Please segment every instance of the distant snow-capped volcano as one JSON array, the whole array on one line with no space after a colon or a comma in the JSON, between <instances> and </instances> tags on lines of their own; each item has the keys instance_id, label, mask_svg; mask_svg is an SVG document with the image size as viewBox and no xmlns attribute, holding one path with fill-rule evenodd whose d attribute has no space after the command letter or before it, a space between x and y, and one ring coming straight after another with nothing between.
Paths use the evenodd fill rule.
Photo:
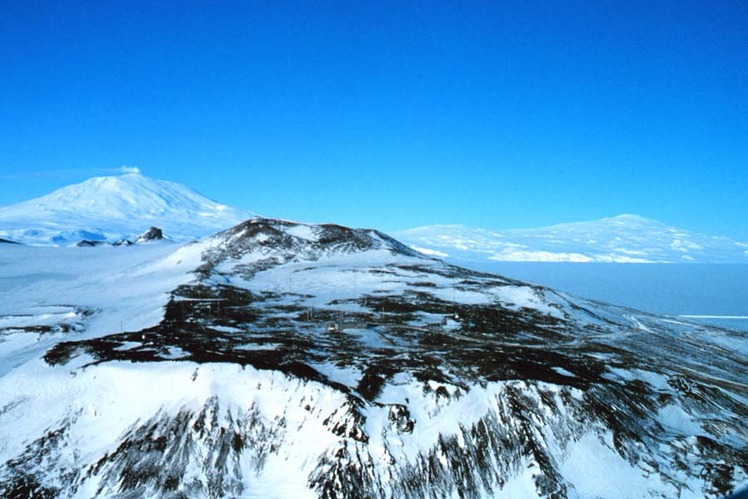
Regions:
<instances>
[{"instance_id":1,"label":"distant snow-capped volcano","mask_svg":"<svg viewBox=\"0 0 748 499\"><path fill-rule=\"evenodd\" d=\"M394 233L398 239L425 253L460 262L503 261L584 262L635 263L748 263L748 244L737 242L728 238L704 235L672 227L660 222L636 215L621 215L594 221L562 224L542 228L495 231L458 225L439 225L416 228Z\"/></svg>"},{"instance_id":2,"label":"distant snow-capped volcano","mask_svg":"<svg viewBox=\"0 0 748 499\"><path fill-rule=\"evenodd\" d=\"M165 235L173 240L184 241L198 238L220 231L252 216L250 212L236 209L217 203L178 183L153 179L134 171L120 176L95 177L81 183L64 187L47 195L0 209L0 237L23 243L47 245L64 245L82 240L105 241L113 242L119 240L136 238L152 225L163 229Z\"/></svg>"}]
</instances>

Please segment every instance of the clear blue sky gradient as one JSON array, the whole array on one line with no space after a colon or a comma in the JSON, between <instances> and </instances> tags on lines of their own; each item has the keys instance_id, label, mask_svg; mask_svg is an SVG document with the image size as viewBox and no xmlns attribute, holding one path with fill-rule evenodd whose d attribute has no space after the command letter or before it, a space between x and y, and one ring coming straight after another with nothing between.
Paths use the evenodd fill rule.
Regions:
<instances>
[{"instance_id":1,"label":"clear blue sky gradient","mask_svg":"<svg viewBox=\"0 0 748 499\"><path fill-rule=\"evenodd\" d=\"M3 0L0 11L0 205L11 204L125 165L139 166L146 175L183 183L218 201L264 214L308 221L327 221L392 230L437 223L457 223L496 229L530 227L636 212L683 228L748 240L748 3L737 0L693 1L338 1L49 1Z\"/></svg>"}]
</instances>

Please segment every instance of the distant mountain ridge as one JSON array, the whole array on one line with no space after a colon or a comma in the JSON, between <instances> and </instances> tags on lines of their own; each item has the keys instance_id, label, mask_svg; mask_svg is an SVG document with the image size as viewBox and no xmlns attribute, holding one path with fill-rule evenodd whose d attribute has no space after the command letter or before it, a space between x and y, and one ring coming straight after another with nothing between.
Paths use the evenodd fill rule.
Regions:
<instances>
[{"instance_id":1,"label":"distant mountain ridge","mask_svg":"<svg viewBox=\"0 0 748 499\"><path fill-rule=\"evenodd\" d=\"M95 177L78 184L67 186L39 198L0 208L0 237L21 243L41 245L68 245L83 240L109 242L135 239L151 226L160 227L168 238L175 241L190 241L221 231L253 216L251 212L237 209L215 202L180 184L148 177L137 171L118 176Z\"/></svg>"},{"instance_id":2,"label":"distant mountain ridge","mask_svg":"<svg viewBox=\"0 0 748 499\"><path fill-rule=\"evenodd\" d=\"M748 243L737 242L728 238L700 234L677 228L637 215L626 214L594 221L559 224L542 228L495 231L458 225L439 225L415 228L395 233L394 236L417 250L456 262L504 261L635 263L748 263Z\"/></svg>"},{"instance_id":3,"label":"distant mountain ridge","mask_svg":"<svg viewBox=\"0 0 748 499\"><path fill-rule=\"evenodd\" d=\"M150 178L136 170L117 176L98 177L59 189L47 195L0 209L0 240L36 245L63 246L86 241L96 244L134 241L150 227L160 227L165 238L177 242L196 240L227 229L255 216L252 212L218 203L181 184ZM393 233L394 237L416 250L460 264L500 261L641 263L748 263L748 243L691 232L637 215L626 214L594 221L568 223L539 228L496 231L459 225L439 225L420 227Z\"/></svg>"}]
</instances>

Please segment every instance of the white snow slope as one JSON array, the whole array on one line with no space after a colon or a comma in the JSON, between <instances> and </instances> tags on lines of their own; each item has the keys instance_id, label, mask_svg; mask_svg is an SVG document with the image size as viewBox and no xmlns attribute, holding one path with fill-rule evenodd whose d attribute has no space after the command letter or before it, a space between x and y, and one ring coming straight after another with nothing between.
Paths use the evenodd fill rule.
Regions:
<instances>
[{"instance_id":1,"label":"white snow slope","mask_svg":"<svg viewBox=\"0 0 748 499\"><path fill-rule=\"evenodd\" d=\"M437 225L409 229L392 235L419 251L455 262L507 261L636 263L748 263L748 243L737 242L728 238L704 235L672 227L660 222L635 215L627 214L595 221L561 224L542 228L495 231L458 225Z\"/></svg>"},{"instance_id":2,"label":"white snow slope","mask_svg":"<svg viewBox=\"0 0 748 499\"><path fill-rule=\"evenodd\" d=\"M192 272L200 260L199 251L190 257L189 249L174 245L136 245L125 247L106 246L91 248L66 247L61 248L0 244L0 377L30 359L38 358L46 349L72 334L82 337L96 337L121 331L137 331L162 321L164 308L170 297L170 293L175 287L194 279ZM32 331L40 334L25 334Z\"/></svg>"},{"instance_id":3,"label":"white snow slope","mask_svg":"<svg viewBox=\"0 0 748 499\"><path fill-rule=\"evenodd\" d=\"M0 208L0 238L27 244L61 246L76 243L82 240L113 242L124 239L133 241L152 225L161 228L167 238L179 242L197 239L223 230L251 217L252 213L217 203L180 184L146 177L137 171L119 176L95 177L78 184L67 186L42 197Z\"/></svg>"}]
</instances>

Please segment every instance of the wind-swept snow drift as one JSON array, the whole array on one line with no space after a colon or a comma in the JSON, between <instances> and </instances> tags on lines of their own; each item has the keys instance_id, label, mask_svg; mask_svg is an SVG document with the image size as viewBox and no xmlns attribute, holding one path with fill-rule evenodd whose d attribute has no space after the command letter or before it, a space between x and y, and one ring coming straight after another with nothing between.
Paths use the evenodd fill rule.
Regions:
<instances>
[{"instance_id":1,"label":"wind-swept snow drift","mask_svg":"<svg viewBox=\"0 0 748 499\"><path fill-rule=\"evenodd\" d=\"M82 249L20 248L31 266L30 252L61 251L151 256L121 261L119 299L95 306L95 283L110 274L95 268L68 294L45 291L64 282L51 272L26 285L25 312L0 317L0 365L11 366L0 379L0 495L67 497L534 497L719 497L748 484L748 362L748 340L738 334L578 299L544 288L452 266L419 254L378 231L254 218L206 240L166 253L163 246ZM112 328L130 304L141 306L149 300L164 305L161 315L138 319L136 327ZM12 260L16 245L4 245L0 255ZM157 279L160 272L171 277L171 287Z\"/></svg>"},{"instance_id":2,"label":"wind-swept snow drift","mask_svg":"<svg viewBox=\"0 0 748 499\"><path fill-rule=\"evenodd\" d=\"M133 241L151 226L160 227L166 236L175 241L190 241L209 235L232 226L252 216L250 212L235 209L215 202L180 184L150 178L136 172L112 177L96 177L81 183L65 187L45 196L0 209L0 236L18 242L41 245L67 245L84 240L114 243L121 240Z\"/></svg>"}]
</instances>

